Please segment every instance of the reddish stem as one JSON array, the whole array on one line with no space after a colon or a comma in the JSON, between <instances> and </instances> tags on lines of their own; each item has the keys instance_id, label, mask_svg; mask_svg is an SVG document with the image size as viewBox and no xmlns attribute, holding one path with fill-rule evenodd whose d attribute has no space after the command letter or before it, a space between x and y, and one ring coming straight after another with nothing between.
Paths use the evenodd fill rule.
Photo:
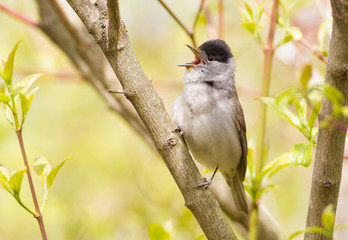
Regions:
<instances>
[{"instance_id":1,"label":"reddish stem","mask_svg":"<svg viewBox=\"0 0 348 240\"><path fill-rule=\"evenodd\" d=\"M1 3L0 4L0 10L4 11L5 12L17 19L31 26L35 27L39 27L39 23L35 21L24 15L20 12Z\"/></svg>"}]
</instances>

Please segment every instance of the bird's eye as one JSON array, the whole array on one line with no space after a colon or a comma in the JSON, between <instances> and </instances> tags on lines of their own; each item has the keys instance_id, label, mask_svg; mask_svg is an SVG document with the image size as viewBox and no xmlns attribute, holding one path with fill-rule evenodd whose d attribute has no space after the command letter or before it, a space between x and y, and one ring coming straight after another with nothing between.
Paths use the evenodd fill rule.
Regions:
<instances>
[{"instance_id":1,"label":"bird's eye","mask_svg":"<svg viewBox=\"0 0 348 240\"><path fill-rule=\"evenodd\" d=\"M209 56L208 57L209 62L210 61L214 61L215 59L215 57L211 55Z\"/></svg>"}]
</instances>

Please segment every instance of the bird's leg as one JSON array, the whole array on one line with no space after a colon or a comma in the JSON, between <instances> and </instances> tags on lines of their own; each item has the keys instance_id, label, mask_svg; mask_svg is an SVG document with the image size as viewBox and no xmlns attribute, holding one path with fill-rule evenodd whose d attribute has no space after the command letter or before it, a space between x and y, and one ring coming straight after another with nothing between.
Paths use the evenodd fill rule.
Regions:
<instances>
[{"instance_id":1,"label":"bird's leg","mask_svg":"<svg viewBox=\"0 0 348 240\"><path fill-rule=\"evenodd\" d=\"M173 131L171 132L177 133L181 134L179 135L182 136L184 132L183 131L180 127L179 125L176 125Z\"/></svg>"},{"instance_id":2,"label":"bird's leg","mask_svg":"<svg viewBox=\"0 0 348 240\"><path fill-rule=\"evenodd\" d=\"M213 175L212 176L209 180L206 180L206 178L204 178L204 181L196 186L197 187L203 187L204 189L209 188L209 187L211 184L213 180L213 177L214 179L216 173L218 169L218 165L214 171Z\"/></svg>"}]
</instances>

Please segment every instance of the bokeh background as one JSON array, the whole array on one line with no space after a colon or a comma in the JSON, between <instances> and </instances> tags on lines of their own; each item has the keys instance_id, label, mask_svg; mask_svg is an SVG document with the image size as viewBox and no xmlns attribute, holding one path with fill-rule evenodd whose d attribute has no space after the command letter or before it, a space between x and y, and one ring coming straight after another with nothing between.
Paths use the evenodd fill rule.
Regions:
<instances>
[{"instance_id":1,"label":"bokeh background","mask_svg":"<svg viewBox=\"0 0 348 240\"><path fill-rule=\"evenodd\" d=\"M151 223L158 223L173 231L173 239L193 239L203 234L191 213L185 208L183 199L161 158L116 114L109 110L105 102L91 86L83 80L67 58L40 30L26 25L0 10L0 56L6 57L16 42L22 39L15 61L15 81L31 73L45 73L35 84L39 88L24 126L24 141L31 164L36 156L45 156L54 167L67 157L73 158L61 170L52 186L44 214L46 229L50 240L148 239L148 228ZM156 0L120 0L121 16L126 24L132 44L142 66L170 112L172 103L179 94L183 86L183 70L175 65L192 60L192 53L183 45L191 41ZM255 141L258 123L259 102L254 99L260 95L263 63L263 53L249 33L241 27L240 9L244 2L225 0L225 39L230 46L237 62L237 86L246 117L249 143ZM307 168L300 166L290 166L272 178L272 183L279 187L265 196L262 203L277 224L283 240L293 232L305 227L312 169L312 165ZM275 96L292 86L299 86L299 72L305 64L313 64L314 68L311 83L324 82L325 66L310 51L299 44L292 42L277 50L273 64L271 86L271 95ZM0 240L40 239L39 227L33 217L21 208L5 190L0 189ZM318 45L317 32L320 25L330 14L329 2L325 0L293 1L292 22L303 31L305 37L312 45ZM270 159L288 151L294 144L306 140L293 128L269 110L267 126L267 141ZM12 171L23 167L19 146L14 131L2 115L0 121L0 162ZM188 26L191 26L200 1L167 0L168 4ZM0 3L16 9L32 19L39 21L35 0L1 0ZM344 200L347 196L347 183L342 182L337 223L348 223L347 208ZM207 30L205 17L200 17L197 28L197 39L200 44L210 38ZM24 177L21 195L24 202L33 208L27 181ZM213 19L217 24L217 1L208 1ZM40 181L34 179L39 198L42 194ZM347 230L342 230L336 237L343 240ZM264 21L266 31L269 18L265 16ZM342 179L347 182L345 172ZM276 42L280 35L276 33Z\"/></svg>"}]
</instances>

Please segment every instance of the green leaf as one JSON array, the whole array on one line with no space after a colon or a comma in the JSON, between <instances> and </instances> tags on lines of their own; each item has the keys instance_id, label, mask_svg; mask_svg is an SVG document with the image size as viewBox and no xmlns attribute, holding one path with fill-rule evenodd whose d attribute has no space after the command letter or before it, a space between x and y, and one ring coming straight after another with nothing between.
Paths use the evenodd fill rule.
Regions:
<instances>
[{"instance_id":1,"label":"green leaf","mask_svg":"<svg viewBox=\"0 0 348 240\"><path fill-rule=\"evenodd\" d=\"M13 190L13 195L16 199L19 198L19 194L21 189L21 186L24 174L26 173L26 168L19 170L13 172L11 175L9 182L12 192Z\"/></svg>"},{"instance_id":2,"label":"green leaf","mask_svg":"<svg viewBox=\"0 0 348 240\"><path fill-rule=\"evenodd\" d=\"M4 78L3 72L4 70L5 62L4 58L0 56L0 74L1 78Z\"/></svg>"},{"instance_id":3,"label":"green leaf","mask_svg":"<svg viewBox=\"0 0 348 240\"><path fill-rule=\"evenodd\" d=\"M43 74L39 73L41 74L33 74L26 77L14 85L14 96L17 96L19 93L20 92L23 94L25 94L32 85L37 79L43 75Z\"/></svg>"},{"instance_id":4,"label":"green leaf","mask_svg":"<svg viewBox=\"0 0 348 240\"><path fill-rule=\"evenodd\" d=\"M10 187L9 181L10 177L8 172L6 168L2 165L0 165L0 185L7 191L12 195L13 195L13 191L11 189L11 185Z\"/></svg>"},{"instance_id":5,"label":"green leaf","mask_svg":"<svg viewBox=\"0 0 348 240\"><path fill-rule=\"evenodd\" d=\"M12 118L12 113L10 109L6 106L2 104L0 104L0 108L2 112L6 118L10 123L13 127L14 126L14 122Z\"/></svg>"},{"instance_id":6,"label":"green leaf","mask_svg":"<svg viewBox=\"0 0 348 240\"><path fill-rule=\"evenodd\" d=\"M276 188L276 186L272 184L268 185L267 186L262 188L258 190L255 198L256 201L260 199L261 197L262 196L267 193Z\"/></svg>"},{"instance_id":7,"label":"green leaf","mask_svg":"<svg viewBox=\"0 0 348 240\"><path fill-rule=\"evenodd\" d=\"M265 4L265 2L262 2L258 5L257 12L258 10L257 14L256 19L258 23L259 23L264 12Z\"/></svg>"},{"instance_id":8,"label":"green leaf","mask_svg":"<svg viewBox=\"0 0 348 240\"><path fill-rule=\"evenodd\" d=\"M311 114L308 121L308 125L311 131L311 132L313 136L313 127L316 120L317 119L321 108L322 100L321 100L317 102L314 106Z\"/></svg>"},{"instance_id":9,"label":"green leaf","mask_svg":"<svg viewBox=\"0 0 348 240\"><path fill-rule=\"evenodd\" d=\"M246 2L244 2L246 8L249 15L252 20L254 20L254 17L253 10L250 5Z\"/></svg>"},{"instance_id":10,"label":"green leaf","mask_svg":"<svg viewBox=\"0 0 348 240\"><path fill-rule=\"evenodd\" d=\"M332 25L332 17L331 17L322 22L322 23L319 28L318 33L318 38L320 49L323 50L326 36L327 36L329 32Z\"/></svg>"},{"instance_id":11,"label":"green leaf","mask_svg":"<svg viewBox=\"0 0 348 240\"><path fill-rule=\"evenodd\" d=\"M253 22L252 16L250 16L250 15L245 9L241 8L240 11L242 18L244 22Z\"/></svg>"},{"instance_id":12,"label":"green leaf","mask_svg":"<svg viewBox=\"0 0 348 240\"><path fill-rule=\"evenodd\" d=\"M334 228L335 218L334 209L333 204L330 204L324 208L322 215L322 223L324 227L328 232L332 232Z\"/></svg>"},{"instance_id":13,"label":"green leaf","mask_svg":"<svg viewBox=\"0 0 348 240\"><path fill-rule=\"evenodd\" d=\"M57 166L51 170L47 177L47 188L49 189L51 186L56 176L63 165L69 160L71 160L71 158L68 158L66 159Z\"/></svg>"},{"instance_id":14,"label":"green leaf","mask_svg":"<svg viewBox=\"0 0 348 240\"><path fill-rule=\"evenodd\" d=\"M277 172L281 170L283 168L289 165L290 165L289 156L287 153L285 153L281 155L280 156L269 162L264 166L259 174L256 179L259 183L266 175L269 178Z\"/></svg>"},{"instance_id":15,"label":"green leaf","mask_svg":"<svg viewBox=\"0 0 348 240\"><path fill-rule=\"evenodd\" d=\"M290 34L286 32L283 37L277 44L276 48L280 47L280 46L284 45L289 42L293 39L293 36Z\"/></svg>"},{"instance_id":16,"label":"green leaf","mask_svg":"<svg viewBox=\"0 0 348 240\"><path fill-rule=\"evenodd\" d=\"M309 65L305 65L302 70L302 75L301 73L300 81L302 88L306 88L310 79L312 75L312 65L308 64Z\"/></svg>"},{"instance_id":17,"label":"green leaf","mask_svg":"<svg viewBox=\"0 0 348 240\"><path fill-rule=\"evenodd\" d=\"M294 99L294 104L297 112L298 118L302 127L306 127L307 125L306 117L307 115L307 105L305 99L301 99L301 101L299 102L295 100Z\"/></svg>"},{"instance_id":18,"label":"green leaf","mask_svg":"<svg viewBox=\"0 0 348 240\"><path fill-rule=\"evenodd\" d=\"M241 25L242 27L248 31L253 34L255 33L257 28L257 24L254 22L243 22Z\"/></svg>"},{"instance_id":19,"label":"green leaf","mask_svg":"<svg viewBox=\"0 0 348 240\"><path fill-rule=\"evenodd\" d=\"M293 39L297 41L301 39L302 39L303 36L301 30L299 28L295 27L290 27L287 29L286 30L291 36L292 34Z\"/></svg>"},{"instance_id":20,"label":"green leaf","mask_svg":"<svg viewBox=\"0 0 348 240\"><path fill-rule=\"evenodd\" d=\"M206 235L202 235L197 237L193 240L199 240L208 239L204 236Z\"/></svg>"},{"instance_id":21,"label":"green leaf","mask_svg":"<svg viewBox=\"0 0 348 240\"><path fill-rule=\"evenodd\" d=\"M6 89L5 84L0 78L0 93L4 94L5 92L5 87Z\"/></svg>"},{"instance_id":22,"label":"green leaf","mask_svg":"<svg viewBox=\"0 0 348 240\"><path fill-rule=\"evenodd\" d=\"M344 96L339 90L332 86L328 84L324 84L324 91L325 97L327 97L332 104L339 104L344 101Z\"/></svg>"},{"instance_id":23,"label":"green leaf","mask_svg":"<svg viewBox=\"0 0 348 240\"><path fill-rule=\"evenodd\" d=\"M34 95L30 95L28 99L24 94L20 93L19 92L20 104L21 102L22 115L22 119L21 126L23 125L24 121L29 110L31 105L31 103L33 99Z\"/></svg>"},{"instance_id":24,"label":"green leaf","mask_svg":"<svg viewBox=\"0 0 348 240\"><path fill-rule=\"evenodd\" d=\"M312 146L310 142L305 142L303 143L295 144L291 149L289 153L290 159L294 164L302 165L306 167L308 167L311 161L311 146Z\"/></svg>"},{"instance_id":25,"label":"green leaf","mask_svg":"<svg viewBox=\"0 0 348 240\"><path fill-rule=\"evenodd\" d=\"M42 157L36 157L34 161L34 165L33 167L35 172L42 182L42 183L46 182L47 177L52 169L50 164L49 163L46 158Z\"/></svg>"},{"instance_id":26,"label":"green leaf","mask_svg":"<svg viewBox=\"0 0 348 240\"><path fill-rule=\"evenodd\" d=\"M291 240L298 236L302 234L309 233L319 233L325 235L323 236L327 236L327 234L325 230L323 228L319 227L310 227L304 230L301 230L297 231L289 236L287 240Z\"/></svg>"},{"instance_id":27,"label":"green leaf","mask_svg":"<svg viewBox=\"0 0 348 240\"><path fill-rule=\"evenodd\" d=\"M151 223L148 229L149 237L150 240L169 240L171 239L169 233L160 225L155 223Z\"/></svg>"},{"instance_id":28,"label":"green leaf","mask_svg":"<svg viewBox=\"0 0 348 240\"><path fill-rule=\"evenodd\" d=\"M5 104L9 104L10 100L10 97L3 93L0 93L0 102L4 103Z\"/></svg>"},{"instance_id":29,"label":"green leaf","mask_svg":"<svg viewBox=\"0 0 348 240\"><path fill-rule=\"evenodd\" d=\"M7 86L11 86L12 84L12 80L14 64L14 59L18 46L21 42L20 40L14 47L10 54L9 55L5 64L3 72L3 77Z\"/></svg>"},{"instance_id":30,"label":"green leaf","mask_svg":"<svg viewBox=\"0 0 348 240\"><path fill-rule=\"evenodd\" d=\"M274 98L268 97L261 97L260 99L269 107L281 117L297 128L301 131L302 131L302 128L299 120L285 105L281 104L277 104Z\"/></svg>"}]
</instances>

